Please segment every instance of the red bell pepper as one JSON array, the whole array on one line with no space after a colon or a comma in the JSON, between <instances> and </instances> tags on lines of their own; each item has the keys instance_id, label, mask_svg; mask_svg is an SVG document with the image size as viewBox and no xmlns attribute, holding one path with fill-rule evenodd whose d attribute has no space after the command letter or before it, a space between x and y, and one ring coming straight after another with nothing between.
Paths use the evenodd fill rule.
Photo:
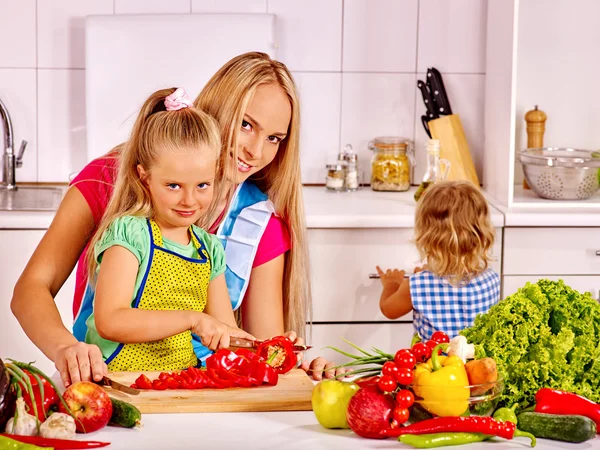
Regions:
<instances>
[{"instance_id":1,"label":"red bell pepper","mask_svg":"<svg viewBox=\"0 0 600 450\"><path fill-rule=\"evenodd\" d=\"M267 363L263 361L258 360L250 361L249 369L251 376L259 381L261 384L276 385L278 381L278 373L272 366Z\"/></svg>"},{"instance_id":2,"label":"red bell pepper","mask_svg":"<svg viewBox=\"0 0 600 450\"><path fill-rule=\"evenodd\" d=\"M40 421L44 421L48 412L52 406L58 405L60 399L57 393L51 384L44 377L37 377L41 380L42 386L40 387L37 379L31 372L26 369L22 369L29 377L37 409L37 417ZM28 412L33 415L35 410L33 407L33 403L30 394L24 390L22 396L24 401L28 408ZM42 389L44 399L42 400Z\"/></svg>"},{"instance_id":3,"label":"red bell pepper","mask_svg":"<svg viewBox=\"0 0 600 450\"><path fill-rule=\"evenodd\" d=\"M535 412L542 413L564 415L582 415L587 417L594 421L600 430L600 405L582 396L564 391L547 388L540 388L536 394L535 398L536 402L535 407Z\"/></svg>"},{"instance_id":4,"label":"red bell pepper","mask_svg":"<svg viewBox=\"0 0 600 450\"><path fill-rule=\"evenodd\" d=\"M249 361L259 358L259 357L256 352L253 351L245 348L239 348L235 350L236 354L243 357L244 358Z\"/></svg>"},{"instance_id":5,"label":"red bell pepper","mask_svg":"<svg viewBox=\"0 0 600 450\"><path fill-rule=\"evenodd\" d=\"M153 389L153 385L151 380L144 374L141 374L135 381L135 385L136 385L138 389Z\"/></svg>"},{"instance_id":6,"label":"red bell pepper","mask_svg":"<svg viewBox=\"0 0 600 450\"><path fill-rule=\"evenodd\" d=\"M279 374L285 374L297 365L297 356L294 350L292 341L288 338L284 336L278 336L263 342L257 347L257 354L270 364Z\"/></svg>"}]
</instances>

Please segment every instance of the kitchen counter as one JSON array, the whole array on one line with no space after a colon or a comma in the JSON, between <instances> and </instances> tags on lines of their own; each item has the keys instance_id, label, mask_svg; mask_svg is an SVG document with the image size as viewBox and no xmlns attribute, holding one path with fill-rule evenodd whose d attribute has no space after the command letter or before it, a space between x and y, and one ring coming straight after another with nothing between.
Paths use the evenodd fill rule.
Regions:
<instances>
[{"instance_id":1,"label":"kitchen counter","mask_svg":"<svg viewBox=\"0 0 600 450\"><path fill-rule=\"evenodd\" d=\"M133 430L110 427L88 435L78 435L78 439L106 441L112 442L107 450L143 449L148 450L161 450L174 448L209 449L213 450L242 448L246 450L282 448L287 450L326 449L384 449L413 448L401 444L394 439L378 440L360 438L349 430L326 430L319 425L313 413L308 412L230 413L176 414L143 414L143 429ZM600 439L579 444L575 444L539 439L535 450L558 449L581 449L600 448ZM519 438L514 441L498 440L494 442L487 442L483 445L458 446L450 448L483 448L487 450L502 449L527 449L529 440L524 438Z\"/></svg>"}]
</instances>

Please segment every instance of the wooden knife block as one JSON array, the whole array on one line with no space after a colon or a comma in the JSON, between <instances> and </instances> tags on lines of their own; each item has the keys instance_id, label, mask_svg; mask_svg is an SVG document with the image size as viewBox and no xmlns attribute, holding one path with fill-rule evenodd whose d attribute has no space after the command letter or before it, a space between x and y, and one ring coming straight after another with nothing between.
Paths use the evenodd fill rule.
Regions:
<instances>
[{"instance_id":1,"label":"wooden knife block","mask_svg":"<svg viewBox=\"0 0 600 450\"><path fill-rule=\"evenodd\" d=\"M440 157L449 160L451 165L447 180L452 181L465 180L470 181L477 186L480 185L459 115L454 114L447 116L443 116L437 119L431 120L428 124L432 139L438 139L440 142Z\"/></svg>"}]
</instances>

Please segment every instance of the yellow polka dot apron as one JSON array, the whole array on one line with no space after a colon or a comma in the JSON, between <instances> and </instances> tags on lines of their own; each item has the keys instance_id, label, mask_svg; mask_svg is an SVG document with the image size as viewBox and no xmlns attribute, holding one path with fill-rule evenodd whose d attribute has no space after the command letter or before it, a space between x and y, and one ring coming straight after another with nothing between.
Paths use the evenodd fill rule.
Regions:
<instances>
[{"instance_id":1,"label":"yellow polka dot apron","mask_svg":"<svg viewBox=\"0 0 600 450\"><path fill-rule=\"evenodd\" d=\"M199 259L187 258L177 254L163 247L162 235L158 226L154 221L148 219L148 229L150 236L150 255L147 269L132 307L147 310L191 310L202 312L206 306L208 287L211 271L211 265L206 248L190 227L189 232L192 242L198 251ZM197 365L198 361L192 343L191 330L153 342L130 344L121 344L106 361L109 371L166 371L177 370Z\"/></svg>"}]
</instances>

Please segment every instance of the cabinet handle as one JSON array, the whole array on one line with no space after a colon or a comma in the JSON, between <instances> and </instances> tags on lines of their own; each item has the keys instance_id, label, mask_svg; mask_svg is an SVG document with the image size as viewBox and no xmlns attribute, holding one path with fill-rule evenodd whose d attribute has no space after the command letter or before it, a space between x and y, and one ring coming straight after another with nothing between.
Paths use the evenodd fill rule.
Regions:
<instances>
[{"instance_id":1,"label":"cabinet handle","mask_svg":"<svg viewBox=\"0 0 600 450\"><path fill-rule=\"evenodd\" d=\"M595 253L596 256L600 256L600 250L596 250Z\"/></svg>"},{"instance_id":2,"label":"cabinet handle","mask_svg":"<svg viewBox=\"0 0 600 450\"><path fill-rule=\"evenodd\" d=\"M377 273L370 273L369 275L369 279L380 279L380 275ZM409 278L414 274L406 274L405 272L404 278Z\"/></svg>"}]
</instances>

